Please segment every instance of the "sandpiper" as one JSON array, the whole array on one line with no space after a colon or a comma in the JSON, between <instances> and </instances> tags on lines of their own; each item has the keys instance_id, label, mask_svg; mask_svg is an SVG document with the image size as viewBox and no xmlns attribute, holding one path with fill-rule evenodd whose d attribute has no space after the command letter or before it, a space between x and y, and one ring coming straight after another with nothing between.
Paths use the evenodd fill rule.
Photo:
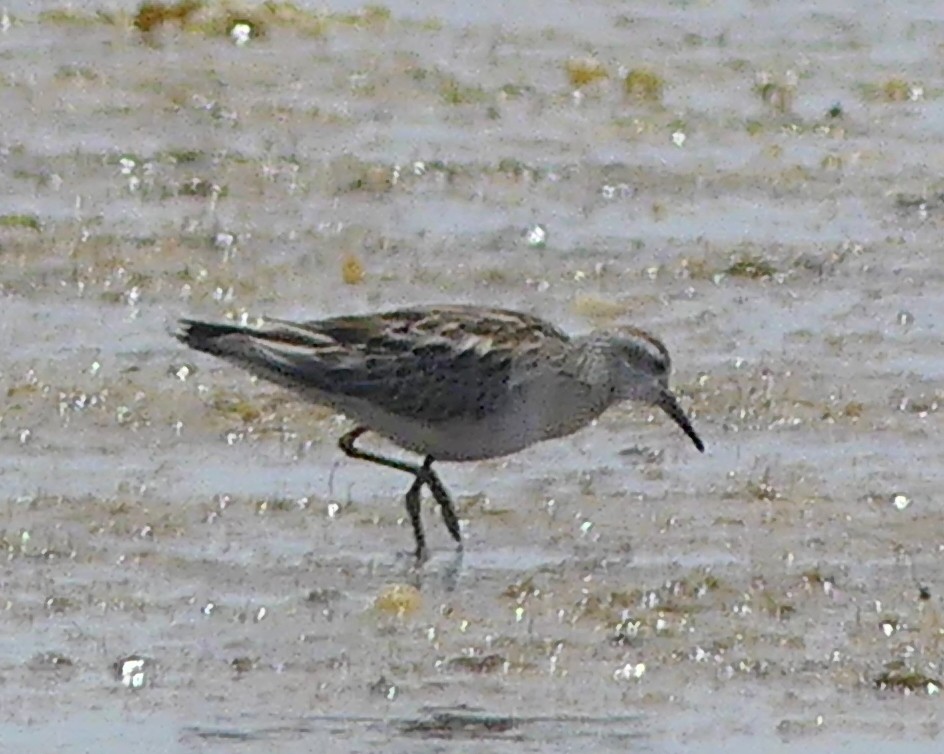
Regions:
<instances>
[{"instance_id":1,"label":"sandpiper","mask_svg":"<svg viewBox=\"0 0 944 754\"><path fill-rule=\"evenodd\" d=\"M431 465L436 461L471 461L508 455L541 441L573 434L618 401L633 400L657 406L667 413L702 452L704 445L669 388L670 356L662 342L643 330L627 326L571 337L547 321L513 310L465 305L441 305L301 322L266 319L253 326L182 319L176 337L187 345L240 366L258 376L288 388L314 403L328 406L352 419L357 426L338 440L346 455L408 473L415 478L404 499L415 538L417 559L424 560L428 552L420 516L420 493L425 485L441 508L444 524L461 548L460 526L449 494ZM421 463L408 463L360 449L354 442L370 430L425 458Z\"/></svg>"}]
</instances>

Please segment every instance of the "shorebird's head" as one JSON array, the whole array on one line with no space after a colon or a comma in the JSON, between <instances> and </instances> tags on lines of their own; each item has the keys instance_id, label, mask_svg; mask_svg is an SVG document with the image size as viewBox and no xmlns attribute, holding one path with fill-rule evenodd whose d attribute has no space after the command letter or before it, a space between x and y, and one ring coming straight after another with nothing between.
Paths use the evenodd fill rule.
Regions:
<instances>
[{"instance_id":1,"label":"shorebird's head","mask_svg":"<svg viewBox=\"0 0 944 754\"><path fill-rule=\"evenodd\" d=\"M668 414L693 442L699 451L704 451L704 445L673 393L669 389L669 379L671 368L671 360L668 350L660 340L645 331L630 327L622 327L596 335L599 343L604 343L610 357L613 377L613 388L619 400L633 400L657 406Z\"/></svg>"}]
</instances>

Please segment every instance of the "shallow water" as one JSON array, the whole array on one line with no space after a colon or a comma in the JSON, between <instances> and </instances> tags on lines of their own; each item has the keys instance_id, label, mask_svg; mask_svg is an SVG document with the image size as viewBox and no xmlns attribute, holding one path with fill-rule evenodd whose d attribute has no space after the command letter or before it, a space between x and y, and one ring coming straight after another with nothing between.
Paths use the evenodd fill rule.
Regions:
<instances>
[{"instance_id":1,"label":"shallow water","mask_svg":"<svg viewBox=\"0 0 944 754\"><path fill-rule=\"evenodd\" d=\"M0 326L7 348L0 364L0 545L6 553L0 639L0 738L15 751L252 751L368 750L609 751L870 751L887 744L908 752L937 752L941 701L940 532L943 275L938 254L944 216L942 74L937 66L944 13L929 3L800 6L758 3L591 4L389 3L390 18L328 17L320 37L276 26L242 47L216 35L167 28L147 40L91 0L53 17L14 0L0 44ZM458 558L432 504L423 509L433 559L417 574L404 554L413 544L401 501L408 479L341 458L335 443L348 423L179 346L169 334L178 315L316 317L416 302L462 301L523 307L577 332L619 321L644 325L663 337L674 354L674 382L709 449L701 456L665 417L619 406L582 433L501 460L440 468L465 526L466 552ZM659 103L625 96L618 68L651 67L665 82ZM564 63L591 54L610 75L574 94ZM789 107L764 102L756 83L763 73L778 87L797 79ZM365 270L359 285L344 284L341 265L353 253ZM526 233L539 223L548 231L546 247L529 246ZM358 11L357 3L330 3L335 14ZM390 588L410 598L390 608Z\"/></svg>"}]
</instances>

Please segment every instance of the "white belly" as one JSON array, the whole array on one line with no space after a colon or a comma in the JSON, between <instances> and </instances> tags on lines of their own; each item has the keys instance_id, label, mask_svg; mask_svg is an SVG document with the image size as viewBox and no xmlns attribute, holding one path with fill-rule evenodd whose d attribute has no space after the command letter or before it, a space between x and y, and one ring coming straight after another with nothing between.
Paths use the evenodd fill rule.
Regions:
<instances>
[{"instance_id":1,"label":"white belly","mask_svg":"<svg viewBox=\"0 0 944 754\"><path fill-rule=\"evenodd\" d=\"M376 406L359 400L345 400L343 406L332 400L332 405L347 416L410 451L442 461L472 461L508 455L538 442L570 434L584 427L607 407L608 402L588 396L582 400L575 400L573 393L566 396L554 395L557 391L541 394L533 391L527 400L514 402L504 410L488 414L483 418L433 424L413 421L405 417L388 413Z\"/></svg>"}]
</instances>

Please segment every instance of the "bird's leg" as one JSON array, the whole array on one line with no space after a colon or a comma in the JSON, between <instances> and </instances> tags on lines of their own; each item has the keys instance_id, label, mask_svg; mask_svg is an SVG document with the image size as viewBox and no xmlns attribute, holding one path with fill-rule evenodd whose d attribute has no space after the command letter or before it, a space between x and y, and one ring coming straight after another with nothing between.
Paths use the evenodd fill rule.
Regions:
<instances>
[{"instance_id":1,"label":"bird's leg","mask_svg":"<svg viewBox=\"0 0 944 754\"><path fill-rule=\"evenodd\" d=\"M359 449L353 444L361 435L368 431L368 427L358 426L339 439L339 446L348 457L371 462L414 475L415 479L413 484L406 494L406 506L415 537L417 559L424 560L426 556L425 538L420 517L420 493L423 485L428 486L435 500L440 506L444 523L448 531L461 548L462 542L459 522L449 494L432 467L434 459L428 455L421 466L383 456Z\"/></svg>"},{"instance_id":2,"label":"bird's leg","mask_svg":"<svg viewBox=\"0 0 944 754\"><path fill-rule=\"evenodd\" d=\"M409 516L416 544L416 558L420 561L425 560L427 555L425 539L420 514L420 495L423 485L428 483L430 473L440 488L442 487L435 475L425 466L421 466L388 458L356 448L354 442L369 429L360 425L339 439L339 446L346 455L355 459L368 461L397 470L412 474L415 478L405 497L406 508Z\"/></svg>"},{"instance_id":3,"label":"bird's leg","mask_svg":"<svg viewBox=\"0 0 944 754\"><path fill-rule=\"evenodd\" d=\"M448 492L431 467L434 460L431 456L427 456L422 466L423 481L428 486L436 501L440 505L444 524L461 549L462 541L459 522Z\"/></svg>"},{"instance_id":4,"label":"bird's leg","mask_svg":"<svg viewBox=\"0 0 944 754\"><path fill-rule=\"evenodd\" d=\"M359 426L342 436L338 443L343 452L350 457L371 462L420 477L424 474L424 468L419 465L393 459L356 448L354 442L363 434L368 431L367 427Z\"/></svg>"},{"instance_id":5,"label":"bird's leg","mask_svg":"<svg viewBox=\"0 0 944 754\"><path fill-rule=\"evenodd\" d=\"M421 562L426 560L428 555L425 540L420 514L421 510L421 500L420 495L423 484L423 482L418 475L407 492L405 497L406 507L410 520L413 531L416 544L415 558Z\"/></svg>"}]
</instances>

